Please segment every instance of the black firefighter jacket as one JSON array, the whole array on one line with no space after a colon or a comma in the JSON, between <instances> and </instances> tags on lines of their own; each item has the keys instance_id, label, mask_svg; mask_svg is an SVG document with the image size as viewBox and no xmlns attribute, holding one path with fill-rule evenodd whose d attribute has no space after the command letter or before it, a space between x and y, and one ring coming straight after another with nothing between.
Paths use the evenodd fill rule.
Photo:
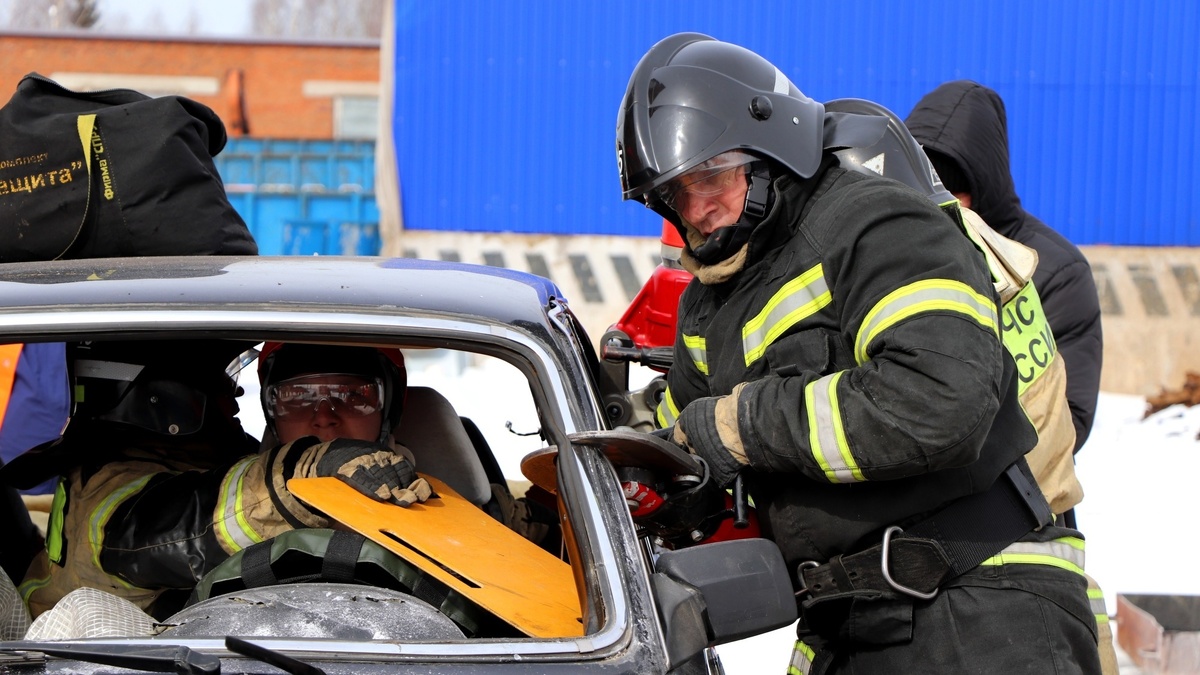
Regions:
<instances>
[{"instance_id":1,"label":"black firefighter jacket","mask_svg":"<svg viewBox=\"0 0 1200 675\"><path fill-rule=\"evenodd\" d=\"M965 235L929 200L897 182L848 172L835 166L802 183L785 176L776 180L777 198L768 217L752 234L745 266L727 282L708 286L694 279L681 298L674 360L658 422L672 425L688 404L703 397L730 395L741 382L736 399L736 435L752 470L747 482L764 530L777 542L790 565L860 550L877 542L884 526L910 524L958 497L982 491L1036 443L1036 435L1018 404L1014 366L998 339L997 300L984 260Z\"/></svg>"},{"instance_id":2,"label":"black firefighter jacket","mask_svg":"<svg viewBox=\"0 0 1200 675\"><path fill-rule=\"evenodd\" d=\"M1083 444L1092 428L1100 382L1102 359L1102 335L1099 299L1089 264L1076 246L1022 208L1011 177L1005 105L995 91L971 81L954 81L941 85L921 99L905 121L915 138L928 150L939 152L956 162L970 185L971 207L995 232L1035 249L1040 258L1033 278L1067 372L1067 395L1076 432L1076 452Z\"/></svg>"}]
</instances>

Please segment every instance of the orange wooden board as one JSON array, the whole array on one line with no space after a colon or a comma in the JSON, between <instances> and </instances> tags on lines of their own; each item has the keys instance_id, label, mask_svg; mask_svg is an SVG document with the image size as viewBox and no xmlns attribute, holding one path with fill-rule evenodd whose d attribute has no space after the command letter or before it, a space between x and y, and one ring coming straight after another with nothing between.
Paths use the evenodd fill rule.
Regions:
<instances>
[{"instance_id":1,"label":"orange wooden board","mask_svg":"<svg viewBox=\"0 0 1200 675\"><path fill-rule=\"evenodd\" d=\"M424 570L531 637L571 637L583 635L578 596L570 566L498 522L437 479L423 474L439 496L406 508L370 499L336 478L292 479L287 488L303 501Z\"/></svg>"}]
</instances>

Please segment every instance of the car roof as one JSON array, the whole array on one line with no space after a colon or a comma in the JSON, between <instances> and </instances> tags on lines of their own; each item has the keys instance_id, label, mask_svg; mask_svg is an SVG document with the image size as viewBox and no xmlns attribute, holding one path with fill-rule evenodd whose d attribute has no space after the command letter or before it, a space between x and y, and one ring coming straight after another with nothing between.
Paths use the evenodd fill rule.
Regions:
<instances>
[{"instance_id":1,"label":"car roof","mask_svg":"<svg viewBox=\"0 0 1200 675\"><path fill-rule=\"evenodd\" d=\"M118 258L7 264L0 266L0 312L76 306L218 306L280 304L285 305L339 308L343 311L395 311L399 313L445 313L506 324L545 325L551 298L563 304L562 294L551 281L527 273L478 265L400 258L297 256L232 257L228 256Z\"/></svg>"}]
</instances>

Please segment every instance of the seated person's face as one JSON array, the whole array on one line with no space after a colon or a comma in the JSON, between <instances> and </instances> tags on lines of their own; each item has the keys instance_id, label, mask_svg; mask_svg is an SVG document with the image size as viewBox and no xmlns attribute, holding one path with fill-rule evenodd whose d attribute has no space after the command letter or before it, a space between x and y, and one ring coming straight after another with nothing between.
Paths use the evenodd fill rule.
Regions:
<instances>
[{"instance_id":1,"label":"seated person's face","mask_svg":"<svg viewBox=\"0 0 1200 675\"><path fill-rule=\"evenodd\" d=\"M373 442L379 440L382 421L382 385L379 381L354 375L316 374L287 379L275 385L269 393L269 401L273 411L276 429L280 443L288 443L304 436L315 436L324 442L339 438L348 438Z\"/></svg>"}]
</instances>

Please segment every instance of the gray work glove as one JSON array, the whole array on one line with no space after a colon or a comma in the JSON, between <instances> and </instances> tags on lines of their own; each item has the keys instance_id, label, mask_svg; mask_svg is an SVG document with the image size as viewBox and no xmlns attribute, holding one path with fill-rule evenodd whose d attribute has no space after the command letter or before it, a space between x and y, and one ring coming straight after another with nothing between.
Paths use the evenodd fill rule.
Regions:
<instances>
[{"instance_id":1,"label":"gray work glove","mask_svg":"<svg viewBox=\"0 0 1200 675\"><path fill-rule=\"evenodd\" d=\"M406 458L381 444L351 439L337 439L324 443L317 443L304 448L296 461L292 477L336 477L362 493L377 500L407 507L414 503L423 502L434 495L428 481L417 476L413 466Z\"/></svg>"}]
</instances>

